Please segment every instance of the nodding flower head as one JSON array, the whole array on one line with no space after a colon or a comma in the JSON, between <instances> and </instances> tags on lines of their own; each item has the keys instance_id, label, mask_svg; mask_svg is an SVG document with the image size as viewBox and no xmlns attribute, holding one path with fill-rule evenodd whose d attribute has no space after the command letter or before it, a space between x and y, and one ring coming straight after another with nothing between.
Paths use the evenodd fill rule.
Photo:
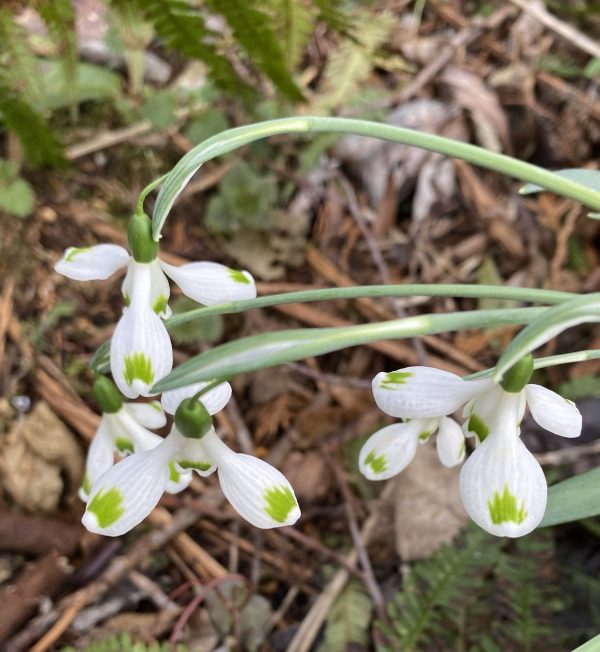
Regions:
<instances>
[{"instance_id":1,"label":"nodding flower head","mask_svg":"<svg viewBox=\"0 0 600 652\"><path fill-rule=\"evenodd\" d=\"M169 306L170 289L167 277L171 278L187 296L202 304L208 305L257 297L253 277L246 271L235 270L214 262L195 262L177 266L170 265L158 258L158 244L152 240L149 217L137 214L132 218L128 232L131 255L122 247L110 244L102 244L83 248L69 247L55 267L56 271L69 278L82 281L106 279L121 269L128 268L122 288L126 308L116 327L111 344L111 370L116 383L122 393L129 398L152 395L151 387L172 370L173 357L170 339L162 319L169 317L171 313Z\"/></svg>"}]
</instances>

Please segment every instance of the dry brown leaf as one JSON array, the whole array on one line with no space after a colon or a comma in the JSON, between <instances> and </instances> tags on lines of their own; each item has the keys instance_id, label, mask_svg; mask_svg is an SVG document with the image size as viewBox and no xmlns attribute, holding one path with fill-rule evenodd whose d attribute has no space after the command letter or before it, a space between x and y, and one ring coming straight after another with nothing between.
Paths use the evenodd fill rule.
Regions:
<instances>
[{"instance_id":1,"label":"dry brown leaf","mask_svg":"<svg viewBox=\"0 0 600 652\"><path fill-rule=\"evenodd\" d=\"M294 450L286 459L282 471L294 488L295 493L302 499L309 503L318 501L326 496L330 488L331 472L322 455L311 450L305 454Z\"/></svg>"},{"instance_id":2,"label":"dry brown leaf","mask_svg":"<svg viewBox=\"0 0 600 652\"><path fill-rule=\"evenodd\" d=\"M15 426L0 442L0 469L2 486L20 506L30 511L39 511L50 512L55 510L65 489L63 475L68 478L67 490L72 490L80 484L83 468L83 457L76 439L44 402L40 401L35 406L32 412L21 420Z\"/></svg>"},{"instance_id":3,"label":"dry brown leaf","mask_svg":"<svg viewBox=\"0 0 600 652\"><path fill-rule=\"evenodd\" d=\"M434 445L431 442L418 447L417 454L407 469L399 475L396 487L395 520L395 531L396 549L402 561L410 561L429 557L444 543L450 542L468 521L467 517L459 497L458 483L460 467L449 469L441 465Z\"/></svg>"}]
</instances>

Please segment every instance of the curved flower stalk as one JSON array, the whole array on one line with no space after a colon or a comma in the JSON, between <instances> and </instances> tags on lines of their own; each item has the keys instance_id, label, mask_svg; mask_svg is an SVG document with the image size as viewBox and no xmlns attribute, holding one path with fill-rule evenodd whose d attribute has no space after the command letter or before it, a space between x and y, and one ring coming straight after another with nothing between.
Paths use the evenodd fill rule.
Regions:
<instances>
[{"instance_id":1,"label":"curved flower stalk","mask_svg":"<svg viewBox=\"0 0 600 652\"><path fill-rule=\"evenodd\" d=\"M582 424L581 415L574 404L542 386L528 383L533 370L533 359L529 355L509 371L499 386L491 379L465 380L452 373L425 367L409 367L389 373L380 373L373 379L373 394L378 407L392 416L424 420L439 419L465 406L463 413L467 420L463 428L466 434L475 434L478 445L461 470L460 481L461 498L467 512L478 525L492 534L514 537L526 535L539 524L545 511L547 487L542 469L520 439L520 425L527 405L536 423L555 434L567 437L579 437Z\"/></svg>"},{"instance_id":2,"label":"curved flower stalk","mask_svg":"<svg viewBox=\"0 0 600 652\"><path fill-rule=\"evenodd\" d=\"M122 287L126 308L116 327L111 344L111 370L116 383L122 393L129 398L151 395L152 386L171 371L173 364L172 346L163 320L171 314L169 306L170 289L167 277L171 278L180 288L185 295L202 304L211 305L222 302L256 298L256 288L252 276L246 271L235 270L214 262L194 262L177 267L168 264L158 258L158 244L152 241L150 233L150 222L146 215L138 214L131 219L128 234L131 255L121 246L105 244L81 248L69 247L55 267L56 271L69 278L82 281L106 279L119 270L128 267Z\"/></svg>"},{"instance_id":3,"label":"curved flower stalk","mask_svg":"<svg viewBox=\"0 0 600 652\"><path fill-rule=\"evenodd\" d=\"M200 427L189 428L189 420L179 418L181 405L176 412L176 422L168 436L156 448L131 455L111 468L93 486L82 521L88 530L109 536L119 536L139 524L153 509L166 489L173 467L178 472L196 471L201 475L206 476L217 470L223 492L238 513L256 527L264 529L294 524L301 514L293 489L287 480L278 470L258 458L233 452L216 434L209 416L201 401L188 399L180 404L189 408L193 415L199 411L201 418Z\"/></svg>"},{"instance_id":4,"label":"curved flower stalk","mask_svg":"<svg viewBox=\"0 0 600 652\"><path fill-rule=\"evenodd\" d=\"M96 481L114 465L115 455L125 456L142 451L153 449L163 441L162 437L149 430L162 427L166 424L166 416L158 400L147 403L124 403L114 384L107 378L102 376L97 378L94 384L94 394L102 412L101 420L88 452L83 483L78 493L82 500L87 501ZM186 488L191 480L191 473L181 474L177 478L173 472L165 489L170 493L176 493Z\"/></svg>"}]
</instances>

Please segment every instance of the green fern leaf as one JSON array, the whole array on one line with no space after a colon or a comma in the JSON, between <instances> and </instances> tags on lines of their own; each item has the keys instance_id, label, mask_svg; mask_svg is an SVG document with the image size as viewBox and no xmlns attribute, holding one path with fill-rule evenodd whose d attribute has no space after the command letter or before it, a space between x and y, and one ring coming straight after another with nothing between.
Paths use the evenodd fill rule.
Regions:
<instances>
[{"instance_id":1,"label":"green fern leaf","mask_svg":"<svg viewBox=\"0 0 600 652\"><path fill-rule=\"evenodd\" d=\"M288 70L294 70L298 64L312 31L316 12L312 6L303 0L272 0L272 13L275 26L280 41Z\"/></svg>"},{"instance_id":2,"label":"green fern leaf","mask_svg":"<svg viewBox=\"0 0 600 652\"><path fill-rule=\"evenodd\" d=\"M358 583L353 582L349 584L333 605L326 619L323 644L318 648L318 652L336 652L350 649L354 646L366 646L368 639L368 631L372 609L372 602L370 598L360 587Z\"/></svg>"},{"instance_id":3,"label":"green fern leaf","mask_svg":"<svg viewBox=\"0 0 600 652\"><path fill-rule=\"evenodd\" d=\"M296 101L301 101L302 95L291 75L290 70L286 67L284 55L281 49L273 28L273 23L269 15L253 6L251 2L234 0L206 0L207 6L224 17L231 28L236 40L246 51L257 68L267 75L281 93L290 99Z\"/></svg>"},{"instance_id":4,"label":"green fern leaf","mask_svg":"<svg viewBox=\"0 0 600 652\"><path fill-rule=\"evenodd\" d=\"M351 35L354 29L354 24L351 15L336 3L332 3L331 0L313 0L314 4L317 8L319 13L319 19L326 23L333 30L347 35Z\"/></svg>"},{"instance_id":5,"label":"green fern leaf","mask_svg":"<svg viewBox=\"0 0 600 652\"><path fill-rule=\"evenodd\" d=\"M240 95L245 99L255 98L255 91L241 80L228 60L219 53L215 44L219 40L219 35L207 28L201 14L185 0L111 0L112 4L119 8L135 5L148 21L152 23L157 34L169 48L176 50L189 57L202 60L209 69L211 77L217 86L230 93Z\"/></svg>"}]
</instances>

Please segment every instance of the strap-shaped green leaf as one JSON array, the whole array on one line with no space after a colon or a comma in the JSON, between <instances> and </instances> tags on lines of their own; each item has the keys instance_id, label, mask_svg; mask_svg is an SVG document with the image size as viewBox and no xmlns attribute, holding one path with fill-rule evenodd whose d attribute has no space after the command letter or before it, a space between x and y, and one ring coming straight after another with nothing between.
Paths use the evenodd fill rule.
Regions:
<instances>
[{"instance_id":1,"label":"strap-shaped green leaf","mask_svg":"<svg viewBox=\"0 0 600 652\"><path fill-rule=\"evenodd\" d=\"M600 191L600 170L594 170L575 168L569 168L553 171L558 175L566 179L574 181L595 191ZM519 190L519 194L524 195L532 194L542 192L545 188L532 183L528 183Z\"/></svg>"},{"instance_id":2,"label":"strap-shaped green leaf","mask_svg":"<svg viewBox=\"0 0 600 652\"><path fill-rule=\"evenodd\" d=\"M589 471L570 478L550 487L548 493L548 501L546 511L540 527L549 526L591 517L600 514L600 466Z\"/></svg>"},{"instance_id":3,"label":"strap-shaped green leaf","mask_svg":"<svg viewBox=\"0 0 600 652\"><path fill-rule=\"evenodd\" d=\"M541 318L536 320L519 333L512 341L501 356L496 366L496 371L494 375L495 382L500 382L505 372L515 364L523 357L565 330L582 323L600 321L600 293L593 293L570 300L548 309Z\"/></svg>"}]
</instances>

